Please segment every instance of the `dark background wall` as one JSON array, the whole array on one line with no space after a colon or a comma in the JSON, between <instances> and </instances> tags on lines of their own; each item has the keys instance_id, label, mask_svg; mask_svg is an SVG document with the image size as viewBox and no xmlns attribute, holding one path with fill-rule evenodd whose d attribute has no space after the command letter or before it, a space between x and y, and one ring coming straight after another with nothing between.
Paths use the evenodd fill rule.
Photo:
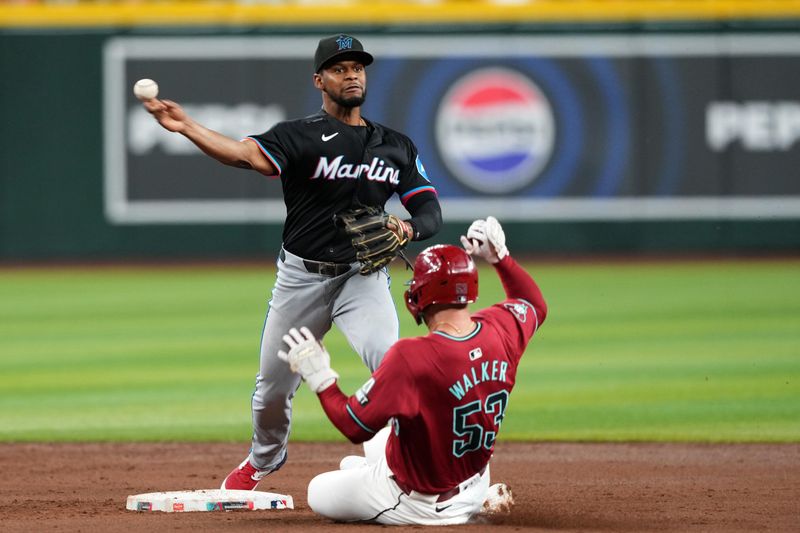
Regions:
<instances>
[{"instance_id":1,"label":"dark background wall","mask_svg":"<svg viewBox=\"0 0 800 533\"><path fill-rule=\"evenodd\" d=\"M109 39L120 36L183 36L187 30L130 31L93 28L88 30L7 30L0 32L0 150L0 260L79 259L186 257L272 257L280 245L280 222L120 224L108 220L104 204L104 139L103 48ZM650 253L796 253L800 248L800 219L792 216L738 218L727 216L716 219L689 216L684 219L558 220L509 221L505 225L517 251L564 254L645 252ZM572 27L568 25L510 28L514 35L604 35L610 32L638 34L757 33L768 35L774 31L800 35L795 28L777 24L739 22L725 25L713 24L654 27L647 25ZM202 30L205 35L275 35L267 28L238 28L225 30ZM437 241L454 243L467 225L462 220L448 222ZM324 28L281 30L285 35L326 35L335 29ZM774 169L799 179L800 173L786 156ZM371 27L352 30L360 35L385 35L387 31ZM510 30L496 27L479 28L465 28L474 35ZM465 33L464 27L443 27L439 33ZM781 154L797 157L800 148L794 144ZM794 84L800 70L796 68L786 76ZM494 214L503 220L503 213L475 213L479 216ZM394 33L415 34L395 28Z\"/></svg>"}]
</instances>

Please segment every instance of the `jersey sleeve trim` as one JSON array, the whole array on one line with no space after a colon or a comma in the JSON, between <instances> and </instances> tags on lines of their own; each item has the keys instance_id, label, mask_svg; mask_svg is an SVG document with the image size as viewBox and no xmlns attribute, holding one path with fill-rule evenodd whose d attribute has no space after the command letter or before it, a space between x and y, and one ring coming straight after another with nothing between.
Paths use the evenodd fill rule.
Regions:
<instances>
[{"instance_id":1,"label":"jersey sleeve trim","mask_svg":"<svg viewBox=\"0 0 800 533\"><path fill-rule=\"evenodd\" d=\"M376 431L363 424L355 414L349 405L345 405L346 409L348 413L354 421L360 427L364 430L372 434L376 434Z\"/></svg>"},{"instance_id":2,"label":"jersey sleeve trim","mask_svg":"<svg viewBox=\"0 0 800 533\"><path fill-rule=\"evenodd\" d=\"M243 141L248 140L255 142L261 151L274 166L278 170L278 175L282 175L282 169L277 161L269 152L258 140L253 137L248 136L241 140Z\"/></svg>"},{"instance_id":3,"label":"jersey sleeve trim","mask_svg":"<svg viewBox=\"0 0 800 533\"><path fill-rule=\"evenodd\" d=\"M400 197L402 203L404 204L411 198L421 193L428 191L432 192L436 196L438 196L436 191L434 187L429 185L425 185L412 189L404 194Z\"/></svg>"}]
</instances>

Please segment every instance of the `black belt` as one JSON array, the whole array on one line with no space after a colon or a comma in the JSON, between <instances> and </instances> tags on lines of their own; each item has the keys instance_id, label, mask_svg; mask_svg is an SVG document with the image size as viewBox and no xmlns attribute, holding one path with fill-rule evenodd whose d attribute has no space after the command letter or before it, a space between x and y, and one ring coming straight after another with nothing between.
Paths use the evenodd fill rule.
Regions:
<instances>
[{"instance_id":1,"label":"black belt","mask_svg":"<svg viewBox=\"0 0 800 533\"><path fill-rule=\"evenodd\" d=\"M321 262L303 259L303 263L305 268L308 272L330 277L336 277L345 274L351 270L351 265L349 264L334 263L328 262ZM279 253L280 260L285 262L286 257L284 249L281 249Z\"/></svg>"},{"instance_id":2,"label":"black belt","mask_svg":"<svg viewBox=\"0 0 800 533\"><path fill-rule=\"evenodd\" d=\"M439 493L436 502L439 503L446 501L454 497L460 493L460 484L449 490L442 493ZM412 490L400 482L396 477L392 476L392 478L400 489L406 494L409 495ZM478 473L479 475L483 475L487 469L485 465Z\"/></svg>"}]
</instances>

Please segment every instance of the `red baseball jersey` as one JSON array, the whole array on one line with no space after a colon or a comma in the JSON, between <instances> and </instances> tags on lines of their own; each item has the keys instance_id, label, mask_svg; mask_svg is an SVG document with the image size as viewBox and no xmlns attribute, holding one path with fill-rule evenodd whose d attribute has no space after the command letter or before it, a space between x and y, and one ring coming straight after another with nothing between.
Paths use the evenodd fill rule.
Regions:
<instances>
[{"instance_id":1,"label":"red baseball jersey","mask_svg":"<svg viewBox=\"0 0 800 533\"><path fill-rule=\"evenodd\" d=\"M489 461L515 381L518 363L529 341L545 317L546 308L539 289L527 273L508 256L496 266L510 299L471 315L476 325L473 331L460 338L436 331L426 336L400 340L390 349L370 380L348 399L334 385L320 393L323 408L337 427L354 442L367 440L391 420L393 429L387 445L387 461L399 484L427 494L446 492L481 470Z\"/></svg>"}]
</instances>

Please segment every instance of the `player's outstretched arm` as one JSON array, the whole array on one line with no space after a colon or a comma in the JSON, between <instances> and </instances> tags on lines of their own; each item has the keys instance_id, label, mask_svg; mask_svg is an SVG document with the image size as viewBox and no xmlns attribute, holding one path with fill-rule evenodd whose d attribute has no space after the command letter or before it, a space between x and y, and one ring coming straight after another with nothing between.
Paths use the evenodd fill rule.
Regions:
<instances>
[{"instance_id":1,"label":"player's outstretched arm","mask_svg":"<svg viewBox=\"0 0 800 533\"><path fill-rule=\"evenodd\" d=\"M170 100L153 99L143 101L143 105L166 130L184 135L205 153L223 164L240 168L254 169L266 175L277 175L277 170L261 152L256 144L252 142L241 142L230 138L212 130L191 119L180 105Z\"/></svg>"}]
</instances>

